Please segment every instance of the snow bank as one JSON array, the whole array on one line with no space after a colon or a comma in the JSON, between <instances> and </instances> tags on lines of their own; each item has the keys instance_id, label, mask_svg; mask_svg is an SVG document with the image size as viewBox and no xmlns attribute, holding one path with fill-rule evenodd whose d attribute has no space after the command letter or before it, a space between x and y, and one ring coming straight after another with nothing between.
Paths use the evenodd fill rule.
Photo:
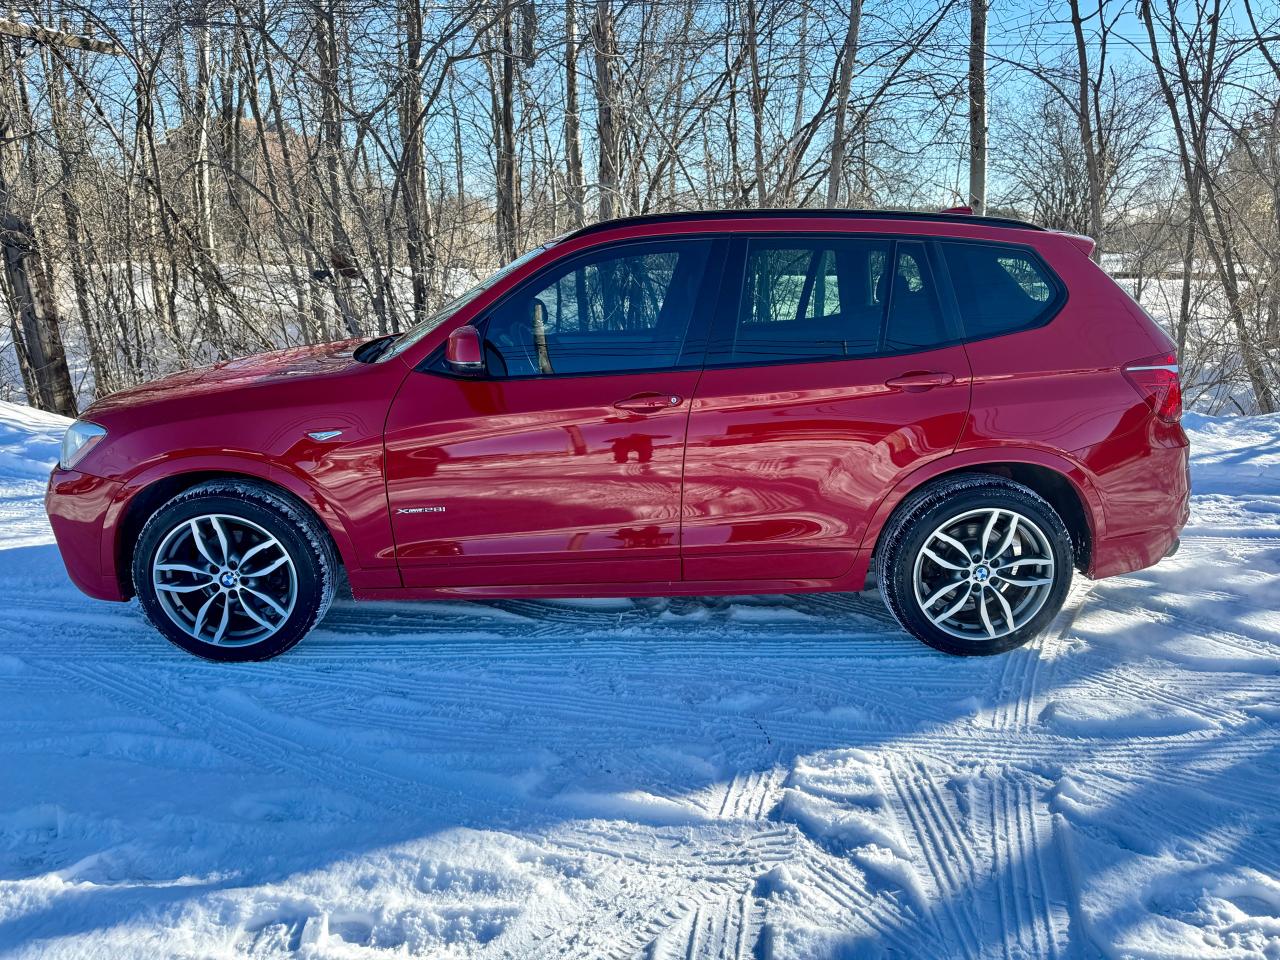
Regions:
<instances>
[{"instance_id":1,"label":"snow bank","mask_svg":"<svg viewBox=\"0 0 1280 960\"><path fill-rule=\"evenodd\" d=\"M63 434L70 421L58 415L41 412L26 406L0 401L0 481L19 479L45 479L57 460Z\"/></svg>"},{"instance_id":2,"label":"snow bank","mask_svg":"<svg viewBox=\"0 0 1280 960\"><path fill-rule=\"evenodd\" d=\"M1273 494L1280 488L1280 414L1250 417L1214 417L1188 412L1183 417L1183 425L1192 441L1192 456L1195 494L1224 494L1235 496L1255 491Z\"/></svg>"},{"instance_id":3,"label":"snow bank","mask_svg":"<svg viewBox=\"0 0 1280 960\"><path fill-rule=\"evenodd\" d=\"M42 509L43 496L49 473L58 458L62 436L69 421L57 415L40 412L28 407L0 401L0 549L23 547L52 542L52 535Z\"/></svg>"}]
</instances>

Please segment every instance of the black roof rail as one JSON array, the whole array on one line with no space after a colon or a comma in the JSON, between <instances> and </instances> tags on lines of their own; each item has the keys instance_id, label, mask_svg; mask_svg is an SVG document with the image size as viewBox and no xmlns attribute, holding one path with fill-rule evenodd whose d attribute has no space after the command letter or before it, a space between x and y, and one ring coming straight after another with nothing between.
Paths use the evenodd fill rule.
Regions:
<instances>
[{"instance_id":1,"label":"black roof rail","mask_svg":"<svg viewBox=\"0 0 1280 960\"><path fill-rule=\"evenodd\" d=\"M768 208L760 209L703 210L639 215L612 219L592 224L566 234L562 239L568 239L606 230L633 225L675 223L693 220L721 220L785 218L840 219L875 219L957 223L1041 231L1045 228L1032 223L1011 218L983 216L954 212L928 212L889 210L824 208Z\"/></svg>"}]
</instances>

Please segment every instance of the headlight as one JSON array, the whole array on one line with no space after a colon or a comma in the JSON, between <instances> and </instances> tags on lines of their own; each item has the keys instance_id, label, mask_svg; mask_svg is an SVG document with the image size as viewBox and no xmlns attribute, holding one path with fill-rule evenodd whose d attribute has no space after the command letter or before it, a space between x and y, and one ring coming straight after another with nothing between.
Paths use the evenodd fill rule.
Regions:
<instances>
[{"instance_id":1,"label":"headlight","mask_svg":"<svg viewBox=\"0 0 1280 960\"><path fill-rule=\"evenodd\" d=\"M62 442L59 464L62 469L70 469L86 455L90 449L104 437L107 431L99 425L86 421L77 420L67 429Z\"/></svg>"}]
</instances>

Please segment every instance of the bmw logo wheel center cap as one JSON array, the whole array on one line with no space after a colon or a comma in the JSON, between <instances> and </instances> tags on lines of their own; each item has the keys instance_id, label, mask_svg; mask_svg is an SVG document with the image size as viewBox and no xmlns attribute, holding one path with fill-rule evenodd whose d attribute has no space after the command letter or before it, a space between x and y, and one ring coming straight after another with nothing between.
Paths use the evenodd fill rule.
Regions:
<instances>
[{"instance_id":1,"label":"bmw logo wheel center cap","mask_svg":"<svg viewBox=\"0 0 1280 960\"><path fill-rule=\"evenodd\" d=\"M972 579L979 584L984 584L990 579L990 571L988 567L984 565L979 565L972 571Z\"/></svg>"}]
</instances>

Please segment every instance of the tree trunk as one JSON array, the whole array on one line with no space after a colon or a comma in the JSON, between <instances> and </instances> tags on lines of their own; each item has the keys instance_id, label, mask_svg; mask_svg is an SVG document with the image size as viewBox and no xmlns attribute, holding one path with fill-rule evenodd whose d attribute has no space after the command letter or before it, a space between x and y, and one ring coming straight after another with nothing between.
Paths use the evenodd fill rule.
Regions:
<instances>
[{"instance_id":1,"label":"tree trunk","mask_svg":"<svg viewBox=\"0 0 1280 960\"><path fill-rule=\"evenodd\" d=\"M284 131L278 129L273 133L268 128L260 100L257 80L259 73L254 47L249 41L247 32L242 30L245 39L244 48L245 68L248 78L243 87L258 149L258 160L262 165L262 179L271 207L271 220L281 252L285 259L290 282L295 291L296 319L301 340L305 343L318 342L321 332L319 324L313 324L314 315L307 298L309 278L305 280L290 248L293 233L298 232L285 212L279 188L280 177L272 147L278 141L287 181L296 197L296 185L289 164L289 148ZM312 239L308 244L308 252L318 264ZM274 84L268 80L268 93L274 98Z\"/></svg>"},{"instance_id":2,"label":"tree trunk","mask_svg":"<svg viewBox=\"0 0 1280 960\"><path fill-rule=\"evenodd\" d=\"M517 258L516 244L515 199L516 186L514 146L514 96L515 70L513 42L512 14L509 8L501 16L500 31L500 49L496 75L497 87L495 129L497 160L497 193L496 210L498 253L505 263Z\"/></svg>"},{"instance_id":3,"label":"tree trunk","mask_svg":"<svg viewBox=\"0 0 1280 960\"><path fill-rule=\"evenodd\" d=\"M1074 33L1078 75L1077 106L1081 143L1084 150L1088 183L1090 231L1095 243L1091 259L1100 263L1104 247L1103 224L1103 183L1092 119L1091 100L1092 87L1086 42L1083 31L1083 21L1080 10L1080 0L1069 0L1072 26Z\"/></svg>"},{"instance_id":4,"label":"tree trunk","mask_svg":"<svg viewBox=\"0 0 1280 960\"><path fill-rule=\"evenodd\" d=\"M835 107L835 121L831 148L826 203L826 207L835 207L839 204L845 155L848 106L858 42L863 4L863 0L851 0L848 25L839 60Z\"/></svg>"},{"instance_id":5,"label":"tree trunk","mask_svg":"<svg viewBox=\"0 0 1280 960\"><path fill-rule=\"evenodd\" d=\"M401 192L406 232L406 254L411 277L413 316L414 324L422 321L427 315L430 294L435 285L434 246L431 213L428 202L423 134L423 67L422 58L423 28L422 9L418 0L407 0L403 6L405 58L398 117L402 147Z\"/></svg>"},{"instance_id":6,"label":"tree trunk","mask_svg":"<svg viewBox=\"0 0 1280 960\"><path fill-rule=\"evenodd\" d=\"M9 58L8 41L0 41L0 259L16 320L15 331L20 334L19 360L25 357L28 369L24 377L31 406L71 417L77 416L77 406L61 335L50 273L42 260L33 225L20 216L13 190L22 169L20 138L31 135L29 103L20 66Z\"/></svg>"},{"instance_id":7,"label":"tree trunk","mask_svg":"<svg viewBox=\"0 0 1280 960\"><path fill-rule=\"evenodd\" d=\"M616 54L613 35L613 21L610 0L597 0L593 37L597 115L597 147L599 159L598 187L599 191L599 220L608 220L617 216L617 199L619 191L617 134L614 122L614 101L613 62Z\"/></svg>"},{"instance_id":8,"label":"tree trunk","mask_svg":"<svg viewBox=\"0 0 1280 960\"><path fill-rule=\"evenodd\" d=\"M55 301L47 269L40 256L31 224L9 213L0 214L0 255L23 340L23 348L37 392L27 398L33 407L74 418L78 411L60 330ZM7 209L9 194L7 183L0 181L0 209Z\"/></svg>"},{"instance_id":9,"label":"tree trunk","mask_svg":"<svg viewBox=\"0 0 1280 960\"><path fill-rule=\"evenodd\" d=\"M764 139L764 110L765 100L761 77L757 44L758 22L755 0L746 0L746 20L744 27L750 76L750 101L753 123L753 146L754 174L757 204L762 208L767 205L767 194L765 182Z\"/></svg>"},{"instance_id":10,"label":"tree trunk","mask_svg":"<svg viewBox=\"0 0 1280 960\"><path fill-rule=\"evenodd\" d=\"M986 208L987 125L986 74L987 0L970 0L971 21L968 82L969 94L969 134L970 152L969 175L969 205L975 215L985 215Z\"/></svg>"},{"instance_id":11,"label":"tree trunk","mask_svg":"<svg viewBox=\"0 0 1280 960\"><path fill-rule=\"evenodd\" d=\"M1251 335L1241 302L1236 272L1237 257L1216 196L1217 187L1208 160L1206 147L1208 122L1213 106L1210 102L1212 59L1217 49L1218 10L1216 5L1212 16L1207 18L1210 34L1201 84L1194 83L1179 41L1181 34L1171 31L1168 35L1176 65L1178 85L1188 107L1185 122L1178 105L1177 96L1167 74L1155 29L1156 23L1150 0L1142 0L1138 11L1147 31L1153 65L1173 126L1185 182L1198 184L1205 202L1192 204L1190 212L1197 221L1226 298L1231 322L1235 330L1242 361L1260 413L1273 413L1280 409L1263 355ZM1176 22L1176 11L1171 8L1171 16Z\"/></svg>"},{"instance_id":12,"label":"tree trunk","mask_svg":"<svg viewBox=\"0 0 1280 960\"><path fill-rule=\"evenodd\" d=\"M329 0L320 12L318 36L322 107L321 124L328 192L326 203L328 209L332 248L329 257L329 275L349 337L362 336L360 323L348 304L347 277L357 272L354 249L343 220L343 189L340 167L345 149L342 140L342 108L338 84L340 64L340 56L337 26L336 0Z\"/></svg>"},{"instance_id":13,"label":"tree trunk","mask_svg":"<svg viewBox=\"0 0 1280 960\"><path fill-rule=\"evenodd\" d=\"M565 71L566 108L564 124L566 147L567 185L567 197L572 227L582 227L585 222L585 182L582 157L577 72L578 47L576 33L576 0L565 0L565 28L566 32Z\"/></svg>"},{"instance_id":14,"label":"tree trunk","mask_svg":"<svg viewBox=\"0 0 1280 960\"><path fill-rule=\"evenodd\" d=\"M283 113L282 99L269 45L266 25L268 16L265 0L259 0L255 27L260 37L262 54L261 73L266 85L269 107L280 156L280 164L288 193L289 207L296 214L298 230L314 268L308 274L305 299L310 308L302 312L311 316L310 324L303 320L304 330L308 325L313 329L315 341L329 337L324 297L315 277L328 270L328 261L317 242L315 219L309 205L305 203L299 183L299 168L294 156L294 143ZM343 289L336 285L330 285L334 292L336 305L344 319L353 312ZM259 117L258 123L264 152L271 152L265 137L266 121ZM256 110L257 95L255 87L250 93L250 107ZM283 209L278 202L278 195L274 194L278 218Z\"/></svg>"},{"instance_id":15,"label":"tree trunk","mask_svg":"<svg viewBox=\"0 0 1280 960\"><path fill-rule=\"evenodd\" d=\"M94 377L94 392L98 397L110 392L112 388L110 369L107 363L107 347L98 330L90 301L88 272L82 252L85 246L79 206L74 196L76 173L72 160L79 150L71 143L74 135L70 132L61 54L50 54L45 59L51 125L59 159L62 182L58 192L63 214L63 223L67 246L67 260L89 361ZM62 30L69 33L68 24L64 20Z\"/></svg>"}]
</instances>

